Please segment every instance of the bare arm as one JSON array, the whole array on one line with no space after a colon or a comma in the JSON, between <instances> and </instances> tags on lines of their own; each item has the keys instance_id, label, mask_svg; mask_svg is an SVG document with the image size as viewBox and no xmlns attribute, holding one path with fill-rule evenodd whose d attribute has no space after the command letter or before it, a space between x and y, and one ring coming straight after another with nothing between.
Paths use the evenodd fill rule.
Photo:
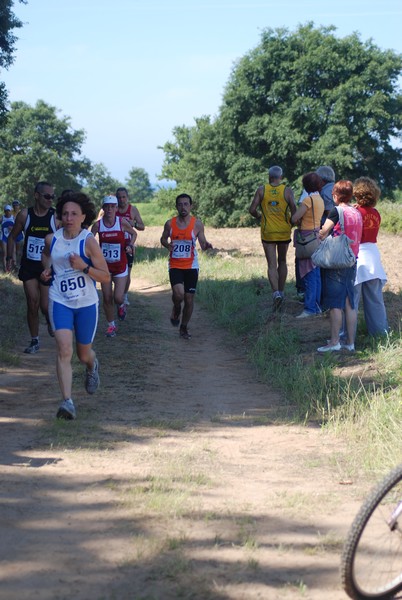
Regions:
<instances>
[{"instance_id":1,"label":"bare arm","mask_svg":"<svg viewBox=\"0 0 402 600\"><path fill-rule=\"evenodd\" d=\"M162 235L160 239L161 245L165 247L170 253L173 249L173 246L170 240L170 238L171 220L168 220L165 224Z\"/></svg>"},{"instance_id":2,"label":"bare arm","mask_svg":"<svg viewBox=\"0 0 402 600\"><path fill-rule=\"evenodd\" d=\"M332 230L334 227L334 222L330 219L327 218L319 232L319 238L322 240L326 238Z\"/></svg>"},{"instance_id":3,"label":"bare arm","mask_svg":"<svg viewBox=\"0 0 402 600\"><path fill-rule=\"evenodd\" d=\"M90 269L89 275L96 281L100 283L109 283L111 276L108 269L108 266L98 243L93 237L88 237L86 240L86 252L91 260L93 266ZM77 255L74 255L70 260L72 267L82 270L88 265Z\"/></svg>"},{"instance_id":4,"label":"bare arm","mask_svg":"<svg viewBox=\"0 0 402 600\"><path fill-rule=\"evenodd\" d=\"M14 252L15 248L15 241L18 235L23 231L27 217L28 212L27 209L24 209L19 212L17 216L13 227L11 230L7 240L7 257L6 255L7 270L11 270L10 269L12 265Z\"/></svg>"},{"instance_id":5,"label":"bare arm","mask_svg":"<svg viewBox=\"0 0 402 600\"><path fill-rule=\"evenodd\" d=\"M126 218L122 218L121 221L121 227L123 231L130 234L131 238L131 242L134 243L137 238L137 233Z\"/></svg>"},{"instance_id":6,"label":"bare arm","mask_svg":"<svg viewBox=\"0 0 402 600\"><path fill-rule=\"evenodd\" d=\"M290 187L286 187L285 190L284 195L285 199L288 204L290 208L291 214L293 216L297 210L296 203L295 205L294 195L292 190Z\"/></svg>"},{"instance_id":7,"label":"bare arm","mask_svg":"<svg viewBox=\"0 0 402 600\"><path fill-rule=\"evenodd\" d=\"M260 186L256 191L252 202L249 208L249 212L254 218L259 219L261 218L261 214L258 212L257 208L260 206L263 199L264 193L264 187Z\"/></svg>"},{"instance_id":8,"label":"bare arm","mask_svg":"<svg viewBox=\"0 0 402 600\"><path fill-rule=\"evenodd\" d=\"M42 264L44 268L40 276L41 280L48 282L52 277L51 261L50 248L51 244L54 234L52 233L47 235L45 239L45 245L42 252L41 258Z\"/></svg>"},{"instance_id":9,"label":"bare arm","mask_svg":"<svg viewBox=\"0 0 402 600\"><path fill-rule=\"evenodd\" d=\"M205 235L204 227L203 223L199 220L197 220L196 223L196 229L198 230L197 237L198 240L203 251L213 248L212 244L207 241Z\"/></svg>"},{"instance_id":10,"label":"bare arm","mask_svg":"<svg viewBox=\"0 0 402 600\"><path fill-rule=\"evenodd\" d=\"M135 206L132 206L132 208L131 212L133 221L133 225L136 229L140 231L144 231L145 227L145 226L138 210Z\"/></svg>"},{"instance_id":11,"label":"bare arm","mask_svg":"<svg viewBox=\"0 0 402 600\"><path fill-rule=\"evenodd\" d=\"M91 229L91 233L95 236L98 234L99 228L99 220L98 220L92 225Z\"/></svg>"},{"instance_id":12,"label":"bare arm","mask_svg":"<svg viewBox=\"0 0 402 600\"><path fill-rule=\"evenodd\" d=\"M297 209L295 213L291 216L291 221L294 225L295 224L302 219L307 210L307 206L305 204L301 204Z\"/></svg>"}]
</instances>

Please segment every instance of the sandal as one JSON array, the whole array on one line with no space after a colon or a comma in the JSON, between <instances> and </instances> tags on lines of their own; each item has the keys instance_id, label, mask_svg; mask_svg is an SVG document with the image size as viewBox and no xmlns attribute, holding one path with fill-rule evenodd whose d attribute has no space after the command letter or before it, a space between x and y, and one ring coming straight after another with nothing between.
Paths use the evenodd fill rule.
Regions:
<instances>
[{"instance_id":1,"label":"sandal","mask_svg":"<svg viewBox=\"0 0 402 600\"><path fill-rule=\"evenodd\" d=\"M191 334L188 332L187 327L182 325L180 328L180 337L184 339L189 339L191 338Z\"/></svg>"}]
</instances>

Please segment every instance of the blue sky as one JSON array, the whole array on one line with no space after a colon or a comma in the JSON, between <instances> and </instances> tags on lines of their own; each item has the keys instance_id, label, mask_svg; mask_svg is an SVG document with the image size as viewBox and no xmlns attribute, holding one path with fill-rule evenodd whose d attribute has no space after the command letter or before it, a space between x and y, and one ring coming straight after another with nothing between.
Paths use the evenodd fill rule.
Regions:
<instances>
[{"instance_id":1,"label":"blue sky","mask_svg":"<svg viewBox=\"0 0 402 600\"><path fill-rule=\"evenodd\" d=\"M402 0L320 0L279 0L275 2L236 0L221 1L205 0L29 0L26 6L15 1L15 12L26 25L15 33L19 36L14 64L0 76L6 83L11 101L22 100L33 105L39 98L58 108L61 116L70 116L72 127L86 130L86 141L82 152L95 163L103 163L114 177L124 182L131 167L143 167L156 184L165 154L157 148L172 138L172 129L178 125L193 125L195 117L217 114L226 82L236 61L259 43L261 31L266 28L284 27L293 30L311 20L316 25L334 25L340 37L358 31L363 42L370 38L382 49L392 49L402 53Z\"/></svg>"}]
</instances>

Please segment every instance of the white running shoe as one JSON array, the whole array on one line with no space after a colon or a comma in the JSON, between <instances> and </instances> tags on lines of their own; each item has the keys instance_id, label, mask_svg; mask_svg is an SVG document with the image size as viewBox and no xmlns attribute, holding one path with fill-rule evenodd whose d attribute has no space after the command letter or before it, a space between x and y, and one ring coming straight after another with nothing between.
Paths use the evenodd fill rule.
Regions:
<instances>
[{"instance_id":1,"label":"white running shoe","mask_svg":"<svg viewBox=\"0 0 402 600\"><path fill-rule=\"evenodd\" d=\"M76 417L76 412L72 399L68 399L63 401L58 410L56 417L59 419L70 420L74 420Z\"/></svg>"},{"instance_id":2,"label":"white running shoe","mask_svg":"<svg viewBox=\"0 0 402 600\"><path fill-rule=\"evenodd\" d=\"M97 359L95 359L94 367L93 371L86 370L85 388L88 394L93 394L98 388L100 384L99 369L99 364Z\"/></svg>"}]
</instances>

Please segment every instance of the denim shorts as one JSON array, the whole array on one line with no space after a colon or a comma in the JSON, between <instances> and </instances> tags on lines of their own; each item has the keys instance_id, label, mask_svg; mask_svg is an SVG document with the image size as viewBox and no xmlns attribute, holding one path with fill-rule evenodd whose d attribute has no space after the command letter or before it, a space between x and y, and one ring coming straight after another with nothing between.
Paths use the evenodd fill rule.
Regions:
<instances>
[{"instance_id":1,"label":"denim shorts","mask_svg":"<svg viewBox=\"0 0 402 600\"><path fill-rule=\"evenodd\" d=\"M322 281L322 290L323 306L324 310L334 308L345 309L346 299L348 297L351 308L355 309L354 294L354 284L356 276L356 264L351 267L339 269L321 269Z\"/></svg>"}]
</instances>

